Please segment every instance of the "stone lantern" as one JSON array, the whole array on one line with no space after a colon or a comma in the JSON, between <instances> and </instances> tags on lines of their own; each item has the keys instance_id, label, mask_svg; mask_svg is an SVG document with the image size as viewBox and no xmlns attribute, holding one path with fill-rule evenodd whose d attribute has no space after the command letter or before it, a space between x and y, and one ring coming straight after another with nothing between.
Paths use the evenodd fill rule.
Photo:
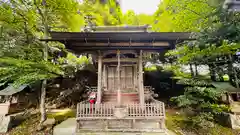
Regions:
<instances>
[{"instance_id":1,"label":"stone lantern","mask_svg":"<svg viewBox=\"0 0 240 135\"><path fill-rule=\"evenodd\" d=\"M240 0L225 0L225 2L223 8L230 10L228 11L233 11L240 12Z\"/></svg>"}]
</instances>

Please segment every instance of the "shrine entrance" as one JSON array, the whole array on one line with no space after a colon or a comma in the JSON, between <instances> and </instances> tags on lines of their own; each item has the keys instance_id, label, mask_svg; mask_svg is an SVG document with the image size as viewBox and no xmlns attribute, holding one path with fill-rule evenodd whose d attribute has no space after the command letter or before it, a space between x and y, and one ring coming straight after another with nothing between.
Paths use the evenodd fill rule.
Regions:
<instances>
[{"instance_id":1,"label":"shrine entrance","mask_svg":"<svg viewBox=\"0 0 240 135\"><path fill-rule=\"evenodd\" d=\"M132 92L136 91L135 84L137 78L134 77L136 73L135 74L134 66L130 65L122 65L120 68L120 79L121 91L124 92ZM108 66L107 69L107 91L116 92L118 87L117 74L117 66Z\"/></svg>"}]
</instances>

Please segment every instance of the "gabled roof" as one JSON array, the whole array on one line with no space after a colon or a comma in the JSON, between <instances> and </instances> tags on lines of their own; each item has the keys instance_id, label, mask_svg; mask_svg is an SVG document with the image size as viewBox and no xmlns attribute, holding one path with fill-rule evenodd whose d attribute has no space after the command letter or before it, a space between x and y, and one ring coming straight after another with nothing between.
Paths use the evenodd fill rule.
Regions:
<instances>
[{"instance_id":1,"label":"gabled roof","mask_svg":"<svg viewBox=\"0 0 240 135\"><path fill-rule=\"evenodd\" d=\"M105 50L155 50L159 51L173 49L177 43L182 42L185 40L192 40L194 39L190 38L191 33L185 32L50 32L51 38L52 39L42 39L42 41L57 41L62 43L65 44L66 48L71 50L77 53L80 52L88 51Z\"/></svg>"},{"instance_id":2,"label":"gabled roof","mask_svg":"<svg viewBox=\"0 0 240 135\"><path fill-rule=\"evenodd\" d=\"M233 93L240 92L240 89L237 88L233 86L228 82L212 82L212 85L218 89L221 90L231 93Z\"/></svg>"},{"instance_id":3,"label":"gabled roof","mask_svg":"<svg viewBox=\"0 0 240 135\"><path fill-rule=\"evenodd\" d=\"M20 92L25 89L28 85L22 85L17 88L16 88L12 85L10 84L9 86L2 90L0 90L0 95L13 95L19 92Z\"/></svg>"},{"instance_id":4,"label":"gabled roof","mask_svg":"<svg viewBox=\"0 0 240 135\"><path fill-rule=\"evenodd\" d=\"M87 42L104 42L108 43L108 42L112 43L121 42L138 42L136 41L143 42L149 42L164 41L168 41L187 40L193 40L190 36L191 33L187 32L107 32L109 33L103 32L56 32L52 31L51 33L50 31L51 39L40 39L43 41L59 41L65 43L63 42L70 41L76 41L84 43Z\"/></svg>"}]
</instances>

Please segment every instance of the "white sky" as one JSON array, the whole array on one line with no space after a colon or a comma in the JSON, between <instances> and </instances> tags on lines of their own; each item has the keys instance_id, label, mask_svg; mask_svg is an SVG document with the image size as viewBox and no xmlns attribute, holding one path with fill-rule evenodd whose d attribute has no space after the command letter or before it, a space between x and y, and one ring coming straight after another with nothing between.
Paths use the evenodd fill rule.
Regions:
<instances>
[{"instance_id":1,"label":"white sky","mask_svg":"<svg viewBox=\"0 0 240 135\"><path fill-rule=\"evenodd\" d=\"M142 13L149 14L153 14L157 9L157 7L161 0L119 0L121 5L121 7L124 13L128 10L134 10L136 14Z\"/></svg>"}]
</instances>

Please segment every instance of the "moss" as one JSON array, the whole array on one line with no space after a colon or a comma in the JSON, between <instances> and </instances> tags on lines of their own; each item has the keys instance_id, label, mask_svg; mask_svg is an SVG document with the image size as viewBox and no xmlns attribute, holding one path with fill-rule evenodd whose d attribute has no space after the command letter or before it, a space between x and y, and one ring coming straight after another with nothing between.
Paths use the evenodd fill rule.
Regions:
<instances>
[{"instance_id":1,"label":"moss","mask_svg":"<svg viewBox=\"0 0 240 135\"><path fill-rule=\"evenodd\" d=\"M54 113L49 113L47 114L47 118L54 118L55 119L57 123L59 123L69 118L77 117L76 116L76 111L74 110L68 109L67 109Z\"/></svg>"},{"instance_id":2,"label":"moss","mask_svg":"<svg viewBox=\"0 0 240 135\"><path fill-rule=\"evenodd\" d=\"M34 114L30 116L18 126L9 131L6 135L46 135L51 134L51 129L45 129L44 131L38 132L36 130L39 124L40 120L40 114L38 113L39 114Z\"/></svg>"},{"instance_id":3,"label":"moss","mask_svg":"<svg viewBox=\"0 0 240 135\"><path fill-rule=\"evenodd\" d=\"M229 128L221 126L222 125L217 124L213 125L215 126L210 128L205 127L204 128L199 128L195 127L188 123L189 119L187 116L180 114L174 114L168 113L166 114L167 118L166 121L166 125L168 129L174 131L177 135L181 135L181 133L177 131L179 131L179 130L183 131L192 132L198 135L238 135L240 134L240 130L233 130Z\"/></svg>"},{"instance_id":4,"label":"moss","mask_svg":"<svg viewBox=\"0 0 240 135\"><path fill-rule=\"evenodd\" d=\"M157 71L157 66L156 65L152 65L152 66L145 67L144 70L145 71Z\"/></svg>"},{"instance_id":5,"label":"moss","mask_svg":"<svg viewBox=\"0 0 240 135\"><path fill-rule=\"evenodd\" d=\"M178 135L182 135L178 130L181 126L180 127L181 123L181 120L182 122L185 118L181 115L173 115L169 113L166 113L166 124L165 122L167 129L168 129L172 131Z\"/></svg>"}]
</instances>

